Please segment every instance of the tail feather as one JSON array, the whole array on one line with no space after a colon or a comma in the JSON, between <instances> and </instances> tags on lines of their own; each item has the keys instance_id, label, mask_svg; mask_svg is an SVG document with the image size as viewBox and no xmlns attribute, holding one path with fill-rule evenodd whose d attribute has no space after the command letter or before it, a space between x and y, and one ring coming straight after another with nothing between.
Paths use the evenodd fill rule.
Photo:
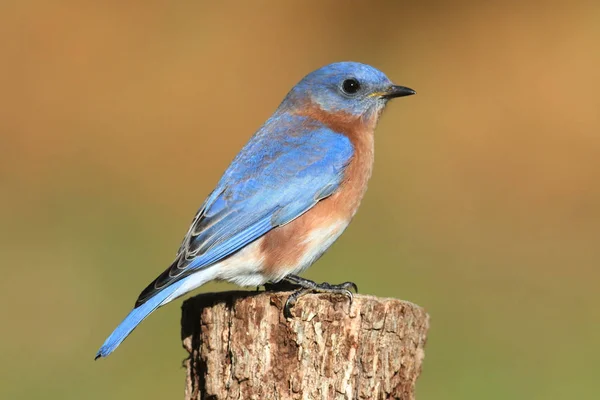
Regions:
<instances>
[{"instance_id":1,"label":"tail feather","mask_svg":"<svg viewBox=\"0 0 600 400\"><path fill-rule=\"evenodd\" d=\"M106 357L112 353L145 318L157 308L173 299L172 296L180 287L185 281L181 281L165 288L156 294L141 305L133 309L117 327L105 341L97 353L95 359L102 357Z\"/></svg>"}]
</instances>

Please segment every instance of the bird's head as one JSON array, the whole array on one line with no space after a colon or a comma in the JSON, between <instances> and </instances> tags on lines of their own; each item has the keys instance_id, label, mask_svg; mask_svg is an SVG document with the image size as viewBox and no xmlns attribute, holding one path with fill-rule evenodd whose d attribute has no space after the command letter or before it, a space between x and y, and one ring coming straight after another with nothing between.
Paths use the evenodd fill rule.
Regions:
<instances>
[{"instance_id":1,"label":"bird's head","mask_svg":"<svg viewBox=\"0 0 600 400\"><path fill-rule=\"evenodd\" d=\"M300 81L290 92L282 105L286 107L301 107L311 103L327 113L344 113L357 117L378 114L382 111L388 100L398 97L413 95L415 91L406 87L394 85L384 73L371 66L355 62L341 62L328 65L312 72Z\"/></svg>"}]
</instances>

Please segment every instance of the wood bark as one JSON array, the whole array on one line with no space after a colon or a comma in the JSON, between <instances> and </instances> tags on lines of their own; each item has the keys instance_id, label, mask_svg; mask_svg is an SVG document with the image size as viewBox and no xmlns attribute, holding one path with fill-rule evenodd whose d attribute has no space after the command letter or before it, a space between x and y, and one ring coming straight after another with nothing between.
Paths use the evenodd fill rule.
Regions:
<instances>
[{"instance_id":1,"label":"wood bark","mask_svg":"<svg viewBox=\"0 0 600 400\"><path fill-rule=\"evenodd\" d=\"M282 313L283 304L291 292L245 292L206 293L190 299L183 303L182 330L183 347L190 353L186 361L187 375L185 399L414 399L415 383L421 371L429 317L423 309L411 303L394 299L355 295L352 305L343 297L327 294L307 295L299 300L292 310L293 318L286 319Z\"/></svg>"}]
</instances>

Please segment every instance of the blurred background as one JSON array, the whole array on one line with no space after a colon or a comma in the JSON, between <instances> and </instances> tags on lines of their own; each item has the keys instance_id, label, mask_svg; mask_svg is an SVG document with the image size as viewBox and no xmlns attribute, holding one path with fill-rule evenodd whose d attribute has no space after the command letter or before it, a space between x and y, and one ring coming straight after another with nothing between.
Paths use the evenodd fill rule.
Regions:
<instances>
[{"instance_id":1,"label":"blurred background","mask_svg":"<svg viewBox=\"0 0 600 400\"><path fill-rule=\"evenodd\" d=\"M435 2L239 2L235 5L212 2L107 1L103 2L6 0L0 6L0 292L0 398L103 399L183 398L184 374L179 322L181 300L157 311L108 359L92 362L98 347L131 307L139 292L170 263L193 215L238 150L274 110L290 88L307 73L332 61L353 60L375 65L397 83L416 89L419 95L395 101L384 114L376 136L376 164L369 191L353 224L322 260L304 275L315 280L356 281L363 293L407 299L426 308L432 319L423 372L417 386L418 399L600 399L597 362L600 358L600 245L600 2L473 1ZM210 284L198 292L232 289L226 284Z\"/></svg>"}]
</instances>

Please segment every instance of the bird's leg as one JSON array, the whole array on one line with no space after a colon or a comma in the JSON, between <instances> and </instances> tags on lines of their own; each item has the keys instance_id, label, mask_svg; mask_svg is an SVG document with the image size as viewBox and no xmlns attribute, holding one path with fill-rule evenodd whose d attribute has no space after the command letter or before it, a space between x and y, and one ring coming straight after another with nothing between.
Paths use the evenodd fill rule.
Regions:
<instances>
[{"instance_id":1,"label":"bird's leg","mask_svg":"<svg viewBox=\"0 0 600 400\"><path fill-rule=\"evenodd\" d=\"M329 289L333 289L333 290L342 288L347 290L351 289L358 293L358 289L356 284L352 282L345 282L341 284L335 284L323 283L319 284L311 280L294 275L288 275L282 280L303 288L317 289L324 288L326 293Z\"/></svg>"},{"instance_id":2,"label":"bird's leg","mask_svg":"<svg viewBox=\"0 0 600 400\"><path fill-rule=\"evenodd\" d=\"M298 299L308 293L327 293L343 295L349 298L351 306L353 298L353 293L349 290L352 289L356 292L359 292L356 284L352 282L345 282L341 284L318 283L295 275L288 275L283 280L292 284L300 287L300 289L296 291L289 296L284 306L284 316L288 317L292 317L290 309L294 306Z\"/></svg>"}]
</instances>

